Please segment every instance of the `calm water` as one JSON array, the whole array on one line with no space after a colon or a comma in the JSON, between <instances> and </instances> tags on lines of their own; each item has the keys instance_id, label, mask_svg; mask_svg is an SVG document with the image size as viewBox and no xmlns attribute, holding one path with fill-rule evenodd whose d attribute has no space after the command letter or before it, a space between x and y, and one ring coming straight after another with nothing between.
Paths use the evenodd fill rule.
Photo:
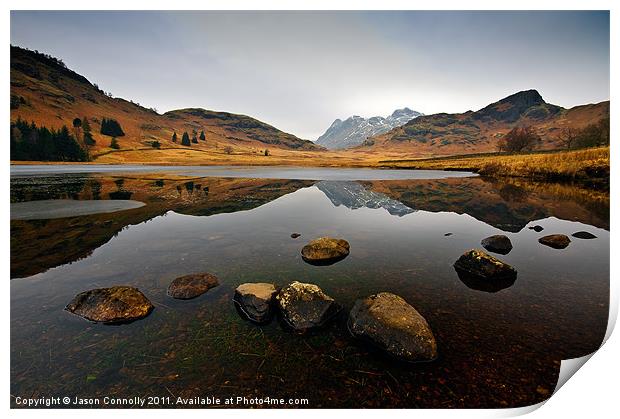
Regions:
<instances>
[{"instance_id":1,"label":"calm water","mask_svg":"<svg viewBox=\"0 0 620 419\"><path fill-rule=\"evenodd\" d=\"M540 402L550 396L556 384L561 359L583 356L599 347L606 329L609 298L609 195L563 185L492 181L478 177L439 178L438 174L407 173L396 179L364 169L364 177L351 171L346 179L301 172L297 179L246 179L235 170L226 179L209 174L181 180L179 172L19 175L11 178L11 202L54 199L93 200L139 200L147 205L124 211L56 219L11 220L11 396L162 396L203 397L258 396L307 398L311 407L514 407ZM356 299L382 291L398 293L426 317L437 339L440 357L432 363L411 365L397 363L349 337L344 326L345 316ZM273 282L281 286L295 280L316 283L345 307L341 317L325 329L304 337L285 332L277 320L261 328L240 319L231 301L236 286L244 282ZM122 284L138 287L157 307L148 318L121 326L95 325L62 310L75 294L88 289ZM507 256L498 256L519 270L515 285L495 293L472 290L458 278L451 265L466 250L479 247L480 239L492 234L508 234L515 248ZM311 266L302 261L299 251L308 240L325 235L346 238L351 244L351 255L333 266ZM166 297L166 286L177 276L204 270L218 275L222 284L195 300L179 301ZM547 233L571 234L584 229L599 237L593 240L573 239L568 249L556 250L540 245L536 240ZM541 234L527 228L537 224L546 228ZM303 234L299 239L289 238L292 231Z\"/></svg>"},{"instance_id":2,"label":"calm water","mask_svg":"<svg viewBox=\"0 0 620 419\"><path fill-rule=\"evenodd\" d=\"M359 168L303 167L289 166L166 166L144 165L101 165L70 164L66 165L11 165L11 176L44 176L54 174L118 173L161 173L195 177L257 178L268 179L326 180L386 180L409 179L437 179L474 176L469 172L449 172L433 170L404 170L386 169L382 170Z\"/></svg>"}]
</instances>

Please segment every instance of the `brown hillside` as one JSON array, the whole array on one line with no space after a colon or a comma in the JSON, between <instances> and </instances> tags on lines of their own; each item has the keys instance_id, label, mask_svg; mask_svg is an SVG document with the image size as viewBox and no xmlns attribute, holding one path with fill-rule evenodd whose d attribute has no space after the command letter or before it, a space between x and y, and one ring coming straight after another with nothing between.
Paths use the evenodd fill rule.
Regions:
<instances>
[{"instance_id":1,"label":"brown hillside","mask_svg":"<svg viewBox=\"0 0 620 419\"><path fill-rule=\"evenodd\" d=\"M515 126L532 126L542 139L541 149L555 149L560 147L557 137L563 127L582 128L587 125L609 117L609 101L566 109L558 106L546 103L537 91L529 90L514 94L475 112L471 111L459 114L450 114L444 113L421 116L385 134L368 139L358 150L400 152L416 156L443 156L497 151L497 141Z\"/></svg>"},{"instance_id":2,"label":"brown hillside","mask_svg":"<svg viewBox=\"0 0 620 419\"><path fill-rule=\"evenodd\" d=\"M73 118L88 117L96 144L89 152L95 157L109 153L125 152L131 150L146 149L152 155L152 141L159 141L163 149L156 152L163 155L175 149L182 149L224 154L226 146L231 146L233 152L260 153L266 148L272 149L313 151L323 149L310 141L300 139L248 116L197 109L184 109L167 112L163 115L127 100L111 97L84 77L65 67L61 61L43 54L11 45L11 121L15 121L18 117L29 122L34 120L35 124L57 129L64 125L72 127ZM116 151L109 148L111 137L100 134L101 118L113 118L119 122L126 135L117 139L122 150ZM206 139L188 147L181 146L181 136L185 130L192 138L192 129L199 133L204 130ZM174 132L178 134L177 144L170 141Z\"/></svg>"}]
</instances>

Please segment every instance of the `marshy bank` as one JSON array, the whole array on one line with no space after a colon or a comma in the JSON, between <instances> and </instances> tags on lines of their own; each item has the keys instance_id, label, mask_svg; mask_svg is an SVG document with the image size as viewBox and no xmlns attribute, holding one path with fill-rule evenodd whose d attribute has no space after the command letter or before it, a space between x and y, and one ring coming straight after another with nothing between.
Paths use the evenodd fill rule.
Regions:
<instances>
[{"instance_id":1,"label":"marshy bank","mask_svg":"<svg viewBox=\"0 0 620 419\"><path fill-rule=\"evenodd\" d=\"M494 177L513 177L541 181L552 181L573 182L590 186L595 186L602 190L609 190L610 162L610 146L566 151L544 151L514 154L495 153L444 157L410 160L383 160L379 162L387 168L425 169L446 170L463 170L475 172L483 176Z\"/></svg>"}]
</instances>

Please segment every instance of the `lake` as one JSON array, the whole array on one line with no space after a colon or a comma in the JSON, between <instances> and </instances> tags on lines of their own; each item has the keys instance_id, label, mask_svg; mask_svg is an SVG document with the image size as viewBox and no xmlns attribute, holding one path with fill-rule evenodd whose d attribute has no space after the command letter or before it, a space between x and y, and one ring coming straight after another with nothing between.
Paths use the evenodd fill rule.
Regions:
<instances>
[{"instance_id":1,"label":"lake","mask_svg":"<svg viewBox=\"0 0 620 419\"><path fill-rule=\"evenodd\" d=\"M129 397L259 397L306 398L308 407L468 407L516 407L547 400L555 388L561 360L587 355L598 348L605 334L609 305L609 194L571 185L489 179L462 172L318 168L77 166L11 166L11 203L36 209L37 219L11 219L11 392L12 396ZM437 340L439 358L429 363L404 364L351 337L346 327L346 315L356 300L385 290L400 295L426 318ZM231 301L236 287L244 282L269 282L283 286L295 280L317 284L344 308L336 319L323 329L300 336L284 329L277 318L262 327L242 319ZM156 307L145 319L117 326L91 323L63 309L78 292L115 285L137 286ZM492 293L476 289L461 281L452 266L459 256L493 234L507 234L515 248L507 255L494 255L518 269L517 280L510 286ZM303 262L299 251L309 241L320 236L344 237L351 245L350 256L330 266L314 266ZM180 275L206 271L217 275L221 284L194 300L175 300L166 295L167 284ZM571 234L585 230L597 236L593 241L574 238L566 249L553 249L538 243L538 238L551 233ZM80 200L78 216L69 209L58 219L58 205L45 212L45 200ZM123 201L116 205L90 203L101 200ZM545 229L540 233L529 228L537 224ZM120 205L134 201L145 205Z\"/></svg>"}]
</instances>

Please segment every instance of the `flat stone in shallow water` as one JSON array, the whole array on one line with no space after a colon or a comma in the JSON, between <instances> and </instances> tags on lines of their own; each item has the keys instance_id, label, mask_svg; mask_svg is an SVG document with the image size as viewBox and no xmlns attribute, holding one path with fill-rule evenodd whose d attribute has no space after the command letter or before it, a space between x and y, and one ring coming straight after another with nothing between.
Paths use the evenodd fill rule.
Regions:
<instances>
[{"instance_id":1,"label":"flat stone in shallow water","mask_svg":"<svg viewBox=\"0 0 620 419\"><path fill-rule=\"evenodd\" d=\"M151 303L137 288L125 286L114 286L116 287L94 289L80 293L65 307L65 310L95 322L110 323L121 323L128 322L142 318L148 315L154 307Z\"/></svg>"},{"instance_id":2,"label":"flat stone in shallow water","mask_svg":"<svg viewBox=\"0 0 620 419\"><path fill-rule=\"evenodd\" d=\"M334 317L339 310L339 306L335 303L334 299L324 293L317 285L299 282L295 281L282 289L276 296L276 301L282 315L282 318L287 325L295 331L302 332L321 327Z\"/></svg>"},{"instance_id":3,"label":"flat stone in shallow water","mask_svg":"<svg viewBox=\"0 0 620 419\"><path fill-rule=\"evenodd\" d=\"M217 277L209 273L199 273L195 274L191 274L179 277L172 281L168 288L167 293L170 297L177 299L190 299L195 298L205 293L210 289L219 285L219 282Z\"/></svg>"},{"instance_id":4,"label":"flat stone in shallow water","mask_svg":"<svg viewBox=\"0 0 620 419\"><path fill-rule=\"evenodd\" d=\"M496 292L500 290L511 286L515 281L517 276L517 272L513 267L490 255L480 250L473 249L466 252L454 263L454 267L459 277L463 283L470 288L481 291L490 292Z\"/></svg>"},{"instance_id":5,"label":"flat stone in shallow water","mask_svg":"<svg viewBox=\"0 0 620 419\"><path fill-rule=\"evenodd\" d=\"M267 283L245 283L236 288L233 300L241 312L250 320L259 323L264 323L270 320L273 314L273 308L274 298L278 291L275 285Z\"/></svg>"},{"instance_id":6,"label":"flat stone in shallow water","mask_svg":"<svg viewBox=\"0 0 620 419\"><path fill-rule=\"evenodd\" d=\"M557 249L564 249L569 245L571 241L569 237L565 235L561 234L555 234L542 237L538 240L541 244Z\"/></svg>"},{"instance_id":7,"label":"flat stone in shallow water","mask_svg":"<svg viewBox=\"0 0 620 419\"><path fill-rule=\"evenodd\" d=\"M437 346L435 338L427 322L421 314L401 297L391 293L383 292L366 298L357 300L349 315L348 322L348 328L354 336L369 340L373 344L383 350L388 354L400 360L411 362L430 361L437 357Z\"/></svg>"},{"instance_id":8,"label":"flat stone in shallow water","mask_svg":"<svg viewBox=\"0 0 620 419\"><path fill-rule=\"evenodd\" d=\"M503 235L494 235L486 238L481 241L481 245L487 250L496 253L505 255L509 253L513 248L512 244L510 240L507 236Z\"/></svg>"},{"instance_id":9,"label":"flat stone in shallow water","mask_svg":"<svg viewBox=\"0 0 620 419\"><path fill-rule=\"evenodd\" d=\"M303 247L301 252L303 260L314 265L329 265L337 262L345 258L349 254L350 248L349 244L346 240L327 237L322 237L312 241Z\"/></svg>"},{"instance_id":10,"label":"flat stone in shallow water","mask_svg":"<svg viewBox=\"0 0 620 419\"><path fill-rule=\"evenodd\" d=\"M572 236L573 237L581 239L595 239L598 237L597 236L593 234L586 231L578 231L580 232L573 233Z\"/></svg>"}]
</instances>

